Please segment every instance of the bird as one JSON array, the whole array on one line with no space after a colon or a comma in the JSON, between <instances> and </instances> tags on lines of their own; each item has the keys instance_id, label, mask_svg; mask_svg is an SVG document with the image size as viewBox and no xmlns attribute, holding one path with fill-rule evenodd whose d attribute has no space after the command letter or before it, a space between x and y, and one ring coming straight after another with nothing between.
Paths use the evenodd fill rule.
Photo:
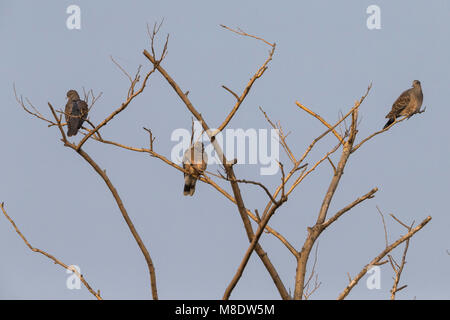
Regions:
<instances>
[{"instance_id":1,"label":"bird","mask_svg":"<svg viewBox=\"0 0 450 320\"><path fill-rule=\"evenodd\" d=\"M208 157L204 151L204 144L201 142L195 142L194 145L187 149L184 154L183 159L183 167L188 173L184 173L184 183L183 195L187 196L188 195L193 196L195 190L195 186L198 178L201 173L203 173L207 166Z\"/></svg>"},{"instance_id":2,"label":"bird","mask_svg":"<svg viewBox=\"0 0 450 320\"><path fill-rule=\"evenodd\" d=\"M422 105L423 99L423 94L420 81L415 79L412 84L412 88L405 91L400 95L394 103L390 112L385 117L389 119L383 128L384 130L391 125L395 121L397 117L401 116L410 117L416 113L419 112Z\"/></svg>"},{"instance_id":3,"label":"bird","mask_svg":"<svg viewBox=\"0 0 450 320\"><path fill-rule=\"evenodd\" d=\"M86 102L80 99L79 95L77 91L72 89L67 92L67 96L68 100L65 109L65 118L67 123L68 129L67 134L70 138L70 136L75 136L80 128L82 127L83 122L87 119L88 111L88 106Z\"/></svg>"}]
</instances>

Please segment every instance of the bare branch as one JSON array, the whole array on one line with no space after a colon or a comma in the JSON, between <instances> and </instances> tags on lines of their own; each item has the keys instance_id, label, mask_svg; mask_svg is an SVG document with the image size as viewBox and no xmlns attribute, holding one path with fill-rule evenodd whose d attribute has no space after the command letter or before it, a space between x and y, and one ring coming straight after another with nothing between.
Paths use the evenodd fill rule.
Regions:
<instances>
[{"instance_id":1,"label":"bare branch","mask_svg":"<svg viewBox=\"0 0 450 320\"><path fill-rule=\"evenodd\" d=\"M117 142L101 139L94 136L94 140L103 143L112 145L131 151L146 153L149 153L150 156L157 158L176 169L182 172L189 173L181 167L160 154L154 151L152 144L149 149L145 148L139 148L127 146L123 144ZM274 236L281 241L292 254L296 255L298 254L294 247L278 232L270 227L271 226L266 226L266 231ZM237 201L229 194L219 186L206 175L202 175L204 176L199 177L200 180L212 186L229 200L234 203ZM251 212L251 211L247 209L247 213L251 219L258 223L259 223L258 217ZM150 133L151 130L143 128ZM151 137L153 141L156 139Z\"/></svg>"},{"instance_id":2,"label":"bare branch","mask_svg":"<svg viewBox=\"0 0 450 320\"><path fill-rule=\"evenodd\" d=\"M414 228L384 249L383 251L361 270L361 272L355 277L338 297L338 300L341 300L345 298L359 281L367 272L371 266L377 263L390 252L397 247L397 246L411 238L414 234L421 230L431 219L431 216L426 217L418 226Z\"/></svg>"},{"instance_id":3,"label":"bare branch","mask_svg":"<svg viewBox=\"0 0 450 320\"><path fill-rule=\"evenodd\" d=\"M264 191L272 202L272 203L276 203L278 201L272 197L272 195L266 186L259 182L249 180L241 179L235 179L232 181L239 183L250 184L259 186L260 188L264 190ZM206 172L212 175L231 182L232 180L229 178L219 173L220 174L215 174L211 172L207 171Z\"/></svg>"},{"instance_id":4,"label":"bare branch","mask_svg":"<svg viewBox=\"0 0 450 320\"><path fill-rule=\"evenodd\" d=\"M381 217L383 225L385 237L385 244L387 248L388 245L388 234L386 225L384 217L382 211L378 208L380 207L376 206L377 210L379 213Z\"/></svg>"},{"instance_id":5,"label":"bare branch","mask_svg":"<svg viewBox=\"0 0 450 320\"><path fill-rule=\"evenodd\" d=\"M353 147L352 152L352 153L359 149L361 146L374 137L382 133L387 131L392 128L396 124L408 119L410 118L408 117L403 117L405 118L397 119L392 123L392 124L385 128L374 133L370 135L364 139L359 143L355 146ZM426 111L426 106L424 109L417 112L416 114L420 114Z\"/></svg>"},{"instance_id":6,"label":"bare branch","mask_svg":"<svg viewBox=\"0 0 450 320\"><path fill-rule=\"evenodd\" d=\"M171 86L192 114L201 124L204 130L208 135L213 146L226 171L227 175L230 179L230 182L234 195L235 202L244 225L247 236L250 242L254 239L254 232L247 214L247 210L243 201L240 189L235 176L233 168L226 158L222 150L202 116L196 109L186 95L175 81L152 55L145 49L143 53L147 58L166 80ZM265 252L258 242L255 246L255 250L265 266L269 273L280 294L283 299L289 299L289 295L276 270Z\"/></svg>"},{"instance_id":7,"label":"bare branch","mask_svg":"<svg viewBox=\"0 0 450 320\"><path fill-rule=\"evenodd\" d=\"M153 151L153 144L156 138L154 138L151 130L144 127L142 128L149 133L149 141L150 151Z\"/></svg>"},{"instance_id":8,"label":"bare branch","mask_svg":"<svg viewBox=\"0 0 450 320\"><path fill-rule=\"evenodd\" d=\"M304 173L300 174L299 176L292 185L287 193L288 196L297 186L298 185L312 172L324 161L329 158L329 156L338 150L341 145L340 141L337 145L328 152L312 166L309 170ZM305 165L294 169L296 171L302 167L303 167L307 166Z\"/></svg>"},{"instance_id":9,"label":"bare branch","mask_svg":"<svg viewBox=\"0 0 450 320\"><path fill-rule=\"evenodd\" d=\"M115 65L123 72L125 76L129 79L130 83L133 83L133 78L131 78L131 77L127 71L117 62L115 60L112 56L111 54L110 57L110 58Z\"/></svg>"},{"instance_id":10,"label":"bare branch","mask_svg":"<svg viewBox=\"0 0 450 320\"><path fill-rule=\"evenodd\" d=\"M235 275L224 293L223 300L228 300L230 296L232 291L238 282L241 277L246 266L252 253L256 246L263 232L265 227L274 213L288 198L282 197L279 201L274 203L274 205L269 213L264 216L263 217L258 226L258 228L241 262Z\"/></svg>"},{"instance_id":11,"label":"bare branch","mask_svg":"<svg viewBox=\"0 0 450 320\"><path fill-rule=\"evenodd\" d=\"M369 85L365 95L355 102L352 113L352 120L347 140L343 139L339 141L339 144L343 143L343 148L340 160L336 168L336 172L333 176L319 211L316 223L312 228L308 228L308 235L304 243L300 252L300 257L297 262L297 269L295 285L294 298L300 300L303 296L306 269L309 256L312 248L316 240L323 230L322 225L325 221L331 201L334 196L338 185L344 172L344 169L350 156L351 152L357 133L358 113L359 107L366 97L372 85ZM332 130L330 126L328 130Z\"/></svg>"},{"instance_id":12,"label":"bare branch","mask_svg":"<svg viewBox=\"0 0 450 320\"><path fill-rule=\"evenodd\" d=\"M280 139L280 143L288 156L294 164L294 166L297 162L297 161L293 153L287 144L286 139L287 136L285 135L284 134L280 124L278 126L273 123L270 119L267 114L262 108L261 105L259 108L268 122L272 127L278 131L278 135Z\"/></svg>"},{"instance_id":13,"label":"bare branch","mask_svg":"<svg viewBox=\"0 0 450 320\"><path fill-rule=\"evenodd\" d=\"M317 241L316 248L314 255L314 260L313 265L310 276L309 277L305 284L303 292L305 301L306 300L308 300L311 295L319 288L321 284L318 280L318 276L315 271L318 257L318 250L319 244ZM315 274L315 281L314 286L311 290L309 289L311 280L314 276Z\"/></svg>"},{"instance_id":14,"label":"bare branch","mask_svg":"<svg viewBox=\"0 0 450 320\"><path fill-rule=\"evenodd\" d=\"M26 99L31 108L35 111L34 112L28 109L25 104L22 96L18 97L17 94L15 86L15 84L13 84L13 87L15 98L18 104L28 113L46 122L50 123L50 125L56 125L56 124L45 117L34 107L28 99Z\"/></svg>"},{"instance_id":15,"label":"bare branch","mask_svg":"<svg viewBox=\"0 0 450 320\"><path fill-rule=\"evenodd\" d=\"M100 294L100 290L94 291L85 279L83 275L78 272L78 270L67 265L52 255L40 249L36 248L32 246L21 232L11 217L7 213L4 207L4 202L0 203L0 207L4 215L14 228L16 232L22 239L26 245L31 251L39 253L45 256L53 261L54 263L59 265L68 270L72 271L76 275L91 294L95 296L99 300L103 300Z\"/></svg>"},{"instance_id":16,"label":"bare branch","mask_svg":"<svg viewBox=\"0 0 450 320\"><path fill-rule=\"evenodd\" d=\"M129 229L143 254L147 264L150 276L150 285L152 293L153 299L157 300L158 298L156 282L156 275L154 266L152 260L148 251L146 247L134 226L134 225L128 214L128 213L116 189L111 182L105 171L101 169L95 161L82 149L76 150L76 148L72 148L91 165L95 171L99 174L106 184L111 192L121 212L124 219L127 224Z\"/></svg>"},{"instance_id":17,"label":"bare branch","mask_svg":"<svg viewBox=\"0 0 450 320\"><path fill-rule=\"evenodd\" d=\"M378 190L378 188L374 188L371 190L363 196L357 199L350 204L345 207L337 212L334 216L330 218L322 224L321 229L325 229L334 222L338 219L345 213L347 212L360 203L368 199L373 199L374 195Z\"/></svg>"},{"instance_id":18,"label":"bare branch","mask_svg":"<svg viewBox=\"0 0 450 320\"><path fill-rule=\"evenodd\" d=\"M299 167L303 162L316 144L324 137L330 133L334 129L356 110L361 104L367 96L371 88L371 83L368 87L366 92L359 101L356 101L353 107L349 110L347 114L341 117L332 127L328 129L312 141L312 142L302 155L297 161L292 169L287 175L286 180L285 178L285 183L298 171ZM297 180L288 192L288 194L293 191L293 189L304 179L299 177ZM281 184L276 190L273 196L275 198L281 190ZM334 152L335 152L342 142L340 141L337 147L330 152L326 155L327 157ZM266 206L264 212L268 212L272 203L270 201ZM318 165L323 161L321 160L315 165ZM327 159L325 157L323 160Z\"/></svg>"},{"instance_id":19,"label":"bare branch","mask_svg":"<svg viewBox=\"0 0 450 320\"><path fill-rule=\"evenodd\" d=\"M402 259L400 265L396 263L394 259L389 255L389 258L391 261L391 265L395 274L394 281L391 291L391 300L395 300L396 294L398 292L403 289L407 287L407 285L405 285L399 288L398 286L400 281L400 278L406 263L406 257L409 246L410 239L408 239L405 243L405 247L403 252ZM392 214L391 215L397 222L403 226L410 232L413 225L414 225L414 220L411 225L412 226L408 226L402 222ZM395 262L395 267L392 262Z\"/></svg>"},{"instance_id":20,"label":"bare branch","mask_svg":"<svg viewBox=\"0 0 450 320\"><path fill-rule=\"evenodd\" d=\"M222 85L222 89L223 88L234 96L238 102L240 99L240 97L233 91L224 85Z\"/></svg>"},{"instance_id":21,"label":"bare branch","mask_svg":"<svg viewBox=\"0 0 450 320\"><path fill-rule=\"evenodd\" d=\"M275 51L275 43L270 51L269 56L263 64L257 71L249 81L246 86L240 97L238 98L236 103L231 111L220 126L214 132L211 136L216 136L220 132L226 127L236 113L240 106L247 96L256 80L262 76L267 69L267 65L272 59L273 55ZM226 89L231 92L229 89L223 86Z\"/></svg>"},{"instance_id":22,"label":"bare branch","mask_svg":"<svg viewBox=\"0 0 450 320\"><path fill-rule=\"evenodd\" d=\"M88 109L90 111L93 107L95 103L99 100L103 93L104 92L100 92L97 96L94 96L93 92L91 89L90 92L92 96L92 100ZM89 104L88 98L87 97L86 102Z\"/></svg>"},{"instance_id":23,"label":"bare branch","mask_svg":"<svg viewBox=\"0 0 450 320\"><path fill-rule=\"evenodd\" d=\"M329 162L332 167L334 175L335 173L336 175L336 168L330 157L327 157L327 158Z\"/></svg>"},{"instance_id":24,"label":"bare branch","mask_svg":"<svg viewBox=\"0 0 450 320\"><path fill-rule=\"evenodd\" d=\"M69 142L68 141L65 133L62 127L61 122L61 118L58 118L54 109L50 102L48 105L54 117L61 134L62 138L62 140L64 143L64 145L70 146L74 147L72 146L74 145Z\"/></svg>"},{"instance_id":25,"label":"bare branch","mask_svg":"<svg viewBox=\"0 0 450 320\"><path fill-rule=\"evenodd\" d=\"M105 170L102 170L98 165L85 151L81 149L80 145L76 146L68 141L61 124L61 117L58 117L51 103L47 103L51 111L62 136L62 140L65 146L69 147L75 151L86 160L101 177L107 185L117 204L131 232L142 252L147 263L150 276L150 282L153 298L158 299L156 283L156 275L154 266L148 251L136 230L129 216L117 191L106 174ZM94 130L85 136L85 138L89 135L93 135ZM93 136L94 139L102 139L96 136Z\"/></svg>"},{"instance_id":26,"label":"bare branch","mask_svg":"<svg viewBox=\"0 0 450 320\"><path fill-rule=\"evenodd\" d=\"M228 30L238 34L244 36L250 37L261 41L272 47L275 47L275 43L271 43L260 37L255 36L247 33L243 31L239 28L236 30L233 29L221 24L220 26Z\"/></svg>"},{"instance_id":27,"label":"bare branch","mask_svg":"<svg viewBox=\"0 0 450 320\"><path fill-rule=\"evenodd\" d=\"M84 143L93 135L104 126L108 124L114 117L126 109L126 108L135 97L142 93L146 85L147 81L150 76L155 70L154 68L148 72L145 77L140 89L134 93L134 82L130 87L130 91L132 94L128 96L127 100L118 108L114 111L98 125L94 129L84 136L77 146L77 150L80 150ZM139 80L139 75L137 74L135 78L137 84Z\"/></svg>"},{"instance_id":28,"label":"bare branch","mask_svg":"<svg viewBox=\"0 0 450 320\"><path fill-rule=\"evenodd\" d=\"M389 215L401 225L407 229L408 230L410 230L411 227L407 225L401 221L392 214Z\"/></svg>"},{"instance_id":29,"label":"bare branch","mask_svg":"<svg viewBox=\"0 0 450 320\"><path fill-rule=\"evenodd\" d=\"M296 101L297 106L299 107L317 119L333 132L337 139L342 142L343 139L332 126L319 115L303 105L300 102Z\"/></svg>"}]
</instances>

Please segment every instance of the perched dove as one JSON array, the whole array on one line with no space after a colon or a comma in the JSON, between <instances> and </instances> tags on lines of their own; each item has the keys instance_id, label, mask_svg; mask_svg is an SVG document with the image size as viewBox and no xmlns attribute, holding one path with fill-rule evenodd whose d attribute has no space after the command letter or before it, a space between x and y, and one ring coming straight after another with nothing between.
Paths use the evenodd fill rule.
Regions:
<instances>
[{"instance_id":1,"label":"perched dove","mask_svg":"<svg viewBox=\"0 0 450 320\"><path fill-rule=\"evenodd\" d=\"M67 123L68 129L67 133L68 137L76 135L78 131L81 127L83 123L87 118L88 112L88 106L86 102L80 99L79 95L78 95L77 91L73 90L68 90L67 95L68 101L65 108L65 118Z\"/></svg>"},{"instance_id":2,"label":"perched dove","mask_svg":"<svg viewBox=\"0 0 450 320\"><path fill-rule=\"evenodd\" d=\"M399 97L393 104L392 109L386 116L389 120L386 124L383 129L384 129L391 125L395 121L397 117L402 116L410 117L416 113L419 112L422 105L423 99L423 95L420 81L414 80L411 88L403 92Z\"/></svg>"},{"instance_id":3,"label":"perched dove","mask_svg":"<svg viewBox=\"0 0 450 320\"><path fill-rule=\"evenodd\" d=\"M192 196L195 191L195 186L198 178L201 173L203 173L207 166L207 156L204 150L204 146L202 142L196 142L195 144L185 151L183 158L183 168L189 172L190 174L184 173L184 179L185 183L183 193L186 197L188 195Z\"/></svg>"}]
</instances>

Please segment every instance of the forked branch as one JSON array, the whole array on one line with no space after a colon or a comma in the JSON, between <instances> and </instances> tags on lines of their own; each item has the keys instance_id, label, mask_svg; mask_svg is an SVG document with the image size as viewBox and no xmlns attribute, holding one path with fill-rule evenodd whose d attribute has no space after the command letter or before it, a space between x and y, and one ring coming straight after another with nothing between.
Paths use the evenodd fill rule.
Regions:
<instances>
[{"instance_id":1,"label":"forked branch","mask_svg":"<svg viewBox=\"0 0 450 320\"><path fill-rule=\"evenodd\" d=\"M339 300L345 299L345 298L359 281L367 272L371 267L378 264L385 256L399 245L409 239L415 234L423 228L432 218L429 216L423 220L419 225L412 229L404 235L394 242L388 246L377 256L368 264L365 266L355 278L353 278L347 286L337 298Z\"/></svg>"}]
</instances>

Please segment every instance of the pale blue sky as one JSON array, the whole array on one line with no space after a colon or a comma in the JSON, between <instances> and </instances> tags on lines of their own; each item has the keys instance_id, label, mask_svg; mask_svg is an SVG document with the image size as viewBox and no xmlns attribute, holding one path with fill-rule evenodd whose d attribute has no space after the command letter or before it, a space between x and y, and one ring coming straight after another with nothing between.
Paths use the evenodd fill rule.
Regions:
<instances>
[{"instance_id":1,"label":"pale blue sky","mask_svg":"<svg viewBox=\"0 0 450 320\"><path fill-rule=\"evenodd\" d=\"M57 129L29 116L14 102L13 85L47 115L47 100L59 107L65 105L65 93L71 88L82 91L82 86L104 93L89 118L97 124L123 101L128 88L127 80L110 60L110 55L132 73L140 63L146 71L150 66L141 52L150 45L145 26L165 18L159 43L170 32L169 50L163 66L173 75L211 126L218 126L232 107L234 98L220 87L226 85L239 93L267 56L269 47L255 40L243 38L219 27L219 23L239 28L277 43L276 53L264 76L257 81L229 128L269 128L258 109L259 105L290 134L289 141L294 152L300 155L324 127L295 106L296 99L333 122L363 94L371 81L374 87L361 108L360 138L382 127L393 101L418 78L422 83L426 113L404 122L367 144L352 156L331 207L330 214L377 186L376 198L363 203L324 232L320 239L317 273L322 284L313 299L335 299L347 284L347 271L353 276L384 248L384 230L375 205L409 223L431 215L434 219L412 239L401 283L409 286L397 295L402 299L450 299L449 216L447 198L449 194L448 96L450 73L448 33L450 29L450 4L447 0L421 1L252 1L4 1L0 2L0 37L2 41L0 131L1 167L0 199L32 245L51 253L68 264L77 264L93 288L101 290L104 299L151 299L146 264L103 181L82 158L61 144ZM155 263L160 299L220 299L249 245L236 207L209 186L199 182L195 197L182 197L183 178L180 172L147 155L89 142L84 148L107 172L120 194ZM87 290L67 290L65 270L27 248L4 217L0 217L0 299L92 299ZM150 79L148 88L127 110L102 130L105 137L139 147L149 143L142 126L150 127L156 137L155 149L168 157L174 144L169 137L175 128L190 128L190 113L158 73ZM332 173L329 164L324 164L299 187L270 223L299 249L306 236L306 227L313 224ZM240 299L279 299L279 295L259 258L254 254L231 298ZM286 285L293 291L296 264L291 253L273 236L264 233L261 242ZM348 298L388 299L393 271L386 265L382 267L381 290L367 290L364 278ZM237 176L261 181L273 189L278 184L280 176L259 176L257 164L236 166ZM246 207L263 209L268 197L255 186L242 186ZM66 9L71 3L81 6L81 30L66 29ZM382 30L368 30L366 8L372 4L380 5ZM310 164L335 142L330 136L311 156ZM387 216L391 241L405 231ZM281 160L289 167L284 154Z\"/></svg>"}]
</instances>

